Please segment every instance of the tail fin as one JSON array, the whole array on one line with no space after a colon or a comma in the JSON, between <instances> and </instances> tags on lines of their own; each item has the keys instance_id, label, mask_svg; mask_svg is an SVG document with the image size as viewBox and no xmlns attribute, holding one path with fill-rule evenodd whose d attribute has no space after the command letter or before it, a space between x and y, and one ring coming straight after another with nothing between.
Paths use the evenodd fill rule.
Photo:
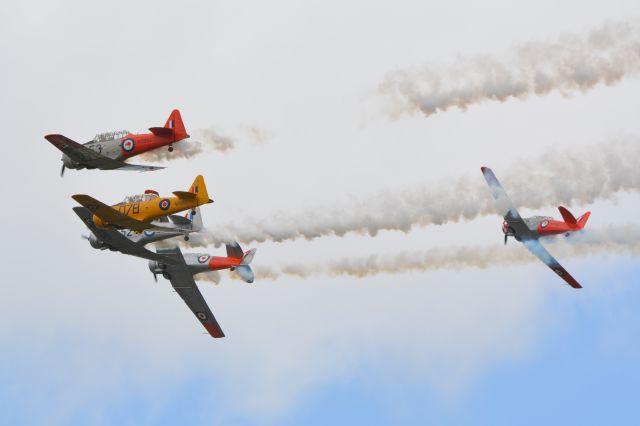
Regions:
<instances>
[{"instance_id":1,"label":"tail fin","mask_svg":"<svg viewBox=\"0 0 640 426\"><path fill-rule=\"evenodd\" d=\"M247 283L251 283L254 281L255 277L254 273L250 266L249 266L252 261L257 249L254 248L245 253L242 258L240 265L235 268L235 272ZM237 247L239 248L239 244Z\"/></svg>"},{"instance_id":2,"label":"tail fin","mask_svg":"<svg viewBox=\"0 0 640 426\"><path fill-rule=\"evenodd\" d=\"M241 265L249 265L252 261L254 257L257 250L258 249L254 248L246 252L242 258Z\"/></svg>"},{"instance_id":3,"label":"tail fin","mask_svg":"<svg viewBox=\"0 0 640 426\"><path fill-rule=\"evenodd\" d=\"M214 201L209 198L205 183L203 177L200 175L198 175L190 187L189 192L196 194L197 198L197 205L202 205L207 203L211 203Z\"/></svg>"},{"instance_id":4,"label":"tail fin","mask_svg":"<svg viewBox=\"0 0 640 426\"><path fill-rule=\"evenodd\" d=\"M175 140L175 142L189 137L187 133L179 111L180 110L174 109L171 113L164 126L164 128L169 129L173 129Z\"/></svg>"},{"instance_id":5,"label":"tail fin","mask_svg":"<svg viewBox=\"0 0 640 426\"><path fill-rule=\"evenodd\" d=\"M194 209L189 211L188 215L187 213L187 218L192 221L191 222L191 229L196 232L201 231L203 228L203 223L202 218L199 207L197 207Z\"/></svg>"},{"instance_id":6,"label":"tail fin","mask_svg":"<svg viewBox=\"0 0 640 426\"><path fill-rule=\"evenodd\" d=\"M580 229L584 228L590 216L591 212L587 212L581 216L577 219L577 224Z\"/></svg>"}]
</instances>

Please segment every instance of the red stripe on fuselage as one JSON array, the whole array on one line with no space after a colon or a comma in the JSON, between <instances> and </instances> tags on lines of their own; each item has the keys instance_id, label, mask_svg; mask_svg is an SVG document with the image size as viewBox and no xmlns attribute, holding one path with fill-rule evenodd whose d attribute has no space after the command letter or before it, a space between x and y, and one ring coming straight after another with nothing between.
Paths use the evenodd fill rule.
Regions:
<instances>
[{"instance_id":1,"label":"red stripe on fuselage","mask_svg":"<svg viewBox=\"0 0 640 426\"><path fill-rule=\"evenodd\" d=\"M573 226L568 224L562 221L552 220L548 220L546 226L542 226L544 222L538 225L537 232L541 235L551 235L577 231L581 229L578 225Z\"/></svg>"},{"instance_id":2,"label":"red stripe on fuselage","mask_svg":"<svg viewBox=\"0 0 640 426\"><path fill-rule=\"evenodd\" d=\"M139 154L171 144L176 142L173 135L163 136L157 136L150 133L148 134L129 134L122 140L131 139L134 141L135 145L133 150L128 152L121 148L121 153L124 158L129 158Z\"/></svg>"},{"instance_id":3,"label":"red stripe on fuselage","mask_svg":"<svg viewBox=\"0 0 640 426\"><path fill-rule=\"evenodd\" d=\"M210 270L215 271L215 270L230 269L228 268L239 266L242 260L238 258L220 257L212 256L209 261L208 266Z\"/></svg>"}]
</instances>

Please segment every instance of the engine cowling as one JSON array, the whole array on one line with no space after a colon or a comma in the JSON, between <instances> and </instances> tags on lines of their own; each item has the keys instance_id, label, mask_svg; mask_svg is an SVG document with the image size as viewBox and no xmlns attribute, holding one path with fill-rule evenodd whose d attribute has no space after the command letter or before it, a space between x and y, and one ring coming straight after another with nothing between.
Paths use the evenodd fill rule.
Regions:
<instances>
[{"instance_id":1,"label":"engine cowling","mask_svg":"<svg viewBox=\"0 0 640 426\"><path fill-rule=\"evenodd\" d=\"M104 250L108 248L109 248L103 241L99 239L93 234L91 234L88 239L88 240L90 244L94 249Z\"/></svg>"},{"instance_id":2,"label":"engine cowling","mask_svg":"<svg viewBox=\"0 0 640 426\"><path fill-rule=\"evenodd\" d=\"M84 167L80 167L78 163L77 163L72 160L67 155L63 154L62 159L62 161L65 167L69 169L77 169L82 168Z\"/></svg>"},{"instance_id":3,"label":"engine cowling","mask_svg":"<svg viewBox=\"0 0 640 426\"><path fill-rule=\"evenodd\" d=\"M149 260L148 265L149 268L152 273L157 274L161 274L165 273L166 269L166 265L160 262L152 260Z\"/></svg>"}]
</instances>

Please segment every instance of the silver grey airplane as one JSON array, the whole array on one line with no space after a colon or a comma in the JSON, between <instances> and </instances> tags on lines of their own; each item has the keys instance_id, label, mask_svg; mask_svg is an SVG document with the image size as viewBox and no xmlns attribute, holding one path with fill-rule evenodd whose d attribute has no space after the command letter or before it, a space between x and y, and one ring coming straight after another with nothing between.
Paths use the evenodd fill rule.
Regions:
<instances>
[{"instance_id":1,"label":"silver grey airplane","mask_svg":"<svg viewBox=\"0 0 640 426\"><path fill-rule=\"evenodd\" d=\"M157 254L165 258L171 259L171 263L166 263L162 260L149 260L149 268L157 281L156 274L161 274L164 278L169 280L173 288L180 296L212 337L220 338L225 336L223 332L199 290L194 279L193 275L204 272L225 269L229 269L236 272L245 282L250 283L254 282L254 274L250 266L257 249L251 249L245 253L237 242L226 245L227 257L219 257L206 254L197 254L193 253L183 254L178 247L167 249L158 249Z\"/></svg>"},{"instance_id":2,"label":"silver grey airplane","mask_svg":"<svg viewBox=\"0 0 640 426\"><path fill-rule=\"evenodd\" d=\"M126 254L147 259L168 261L167 258L145 248L146 244L180 236L188 240L188 233L199 232L203 228L200 210L197 206L193 211L190 211L186 218L178 215L170 215L161 219L161 221L166 221L168 225L174 226L175 230L158 231L148 230L138 233L126 229L98 228L93 221L93 213L84 207L74 207L73 210L84 223L91 232L87 238L91 246L96 249L116 251Z\"/></svg>"}]
</instances>

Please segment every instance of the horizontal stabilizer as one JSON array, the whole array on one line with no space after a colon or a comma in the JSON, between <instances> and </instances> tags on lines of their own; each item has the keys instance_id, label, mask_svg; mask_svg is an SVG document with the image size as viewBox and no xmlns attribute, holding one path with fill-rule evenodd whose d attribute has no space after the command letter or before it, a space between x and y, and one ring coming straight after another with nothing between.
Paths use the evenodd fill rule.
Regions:
<instances>
[{"instance_id":1,"label":"horizontal stabilizer","mask_svg":"<svg viewBox=\"0 0 640 426\"><path fill-rule=\"evenodd\" d=\"M577 221L575 217L566 208L562 206L559 206L558 208L565 222L566 223L570 225L576 225Z\"/></svg>"},{"instance_id":2,"label":"horizontal stabilizer","mask_svg":"<svg viewBox=\"0 0 640 426\"><path fill-rule=\"evenodd\" d=\"M165 127L153 127L149 128L149 130L153 135L161 137L166 136L170 136L174 134L174 129Z\"/></svg>"},{"instance_id":3,"label":"horizontal stabilizer","mask_svg":"<svg viewBox=\"0 0 640 426\"><path fill-rule=\"evenodd\" d=\"M182 226L191 225L192 221L186 217L185 217L178 215L170 215L169 218L170 219L172 223Z\"/></svg>"},{"instance_id":4,"label":"horizontal stabilizer","mask_svg":"<svg viewBox=\"0 0 640 426\"><path fill-rule=\"evenodd\" d=\"M197 194L191 192L181 191L174 191L173 194L177 197L181 199L185 199L189 200L196 199L197 195Z\"/></svg>"},{"instance_id":5,"label":"horizontal stabilizer","mask_svg":"<svg viewBox=\"0 0 640 426\"><path fill-rule=\"evenodd\" d=\"M242 249L238 243L234 241L234 242L226 244L226 249L227 257L237 259L242 259L244 255L244 253Z\"/></svg>"},{"instance_id":6,"label":"horizontal stabilizer","mask_svg":"<svg viewBox=\"0 0 640 426\"><path fill-rule=\"evenodd\" d=\"M253 283L254 279L255 281L255 276L250 266L248 265L241 265L237 267L236 266L235 272L240 276L242 280L248 283Z\"/></svg>"}]
</instances>

